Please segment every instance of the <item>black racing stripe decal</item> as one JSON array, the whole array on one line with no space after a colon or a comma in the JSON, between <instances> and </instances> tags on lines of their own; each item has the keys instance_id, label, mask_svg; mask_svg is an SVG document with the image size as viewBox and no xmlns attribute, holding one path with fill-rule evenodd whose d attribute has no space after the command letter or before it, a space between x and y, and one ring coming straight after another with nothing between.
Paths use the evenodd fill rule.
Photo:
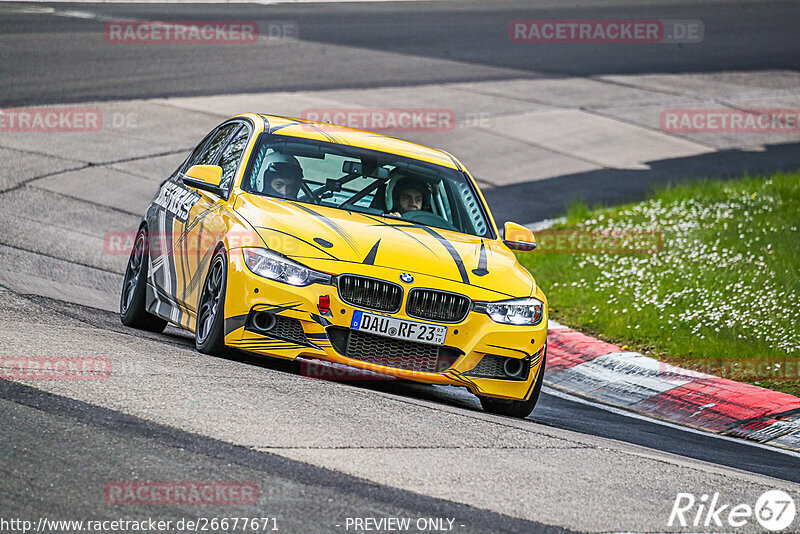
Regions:
<instances>
[{"instance_id":1,"label":"black racing stripe decal","mask_svg":"<svg viewBox=\"0 0 800 534\"><path fill-rule=\"evenodd\" d=\"M298 345L293 345L271 346L254 346L238 344L235 347L242 350L250 350L254 351L258 350L267 352L271 351L288 350L299 350L305 347Z\"/></svg>"},{"instance_id":2,"label":"black racing stripe decal","mask_svg":"<svg viewBox=\"0 0 800 534\"><path fill-rule=\"evenodd\" d=\"M335 136L331 133L323 130L315 126L314 125L314 129L318 131L330 141L331 143L344 145L348 144L341 138Z\"/></svg>"},{"instance_id":3,"label":"black racing stripe decal","mask_svg":"<svg viewBox=\"0 0 800 534\"><path fill-rule=\"evenodd\" d=\"M269 133L272 134L284 128L290 127L293 126L301 125L303 123L297 122L291 122L291 123L279 126L277 126L269 130Z\"/></svg>"},{"instance_id":4,"label":"black racing stripe decal","mask_svg":"<svg viewBox=\"0 0 800 534\"><path fill-rule=\"evenodd\" d=\"M514 352L518 352L523 354L527 357L531 357L532 355L523 350L515 348L510 347L506 347L495 345L489 344L486 346L497 348Z\"/></svg>"},{"instance_id":5,"label":"black racing stripe decal","mask_svg":"<svg viewBox=\"0 0 800 534\"><path fill-rule=\"evenodd\" d=\"M482 239L481 244L480 253L478 267L472 270L472 273L477 276L480 277L484 276L489 273L487 267L488 265L484 241Z\"/></svg>"},{"instance_id":6,"label":"black racing stripe decal","mask_svg":"<svg viewBox=\"0 0 800 534\"><path fill-rule=\"evenodd\" d=\"M316 245L312 243L290 233L275 229L266 227L258 226L254 228L258 228L282 234L292 237L298 240L311 246L327 255L334 260L338 260L338 258L332 254Z\"/></svg>"},{"instance_id":7,"label":"black racing stripe decal","mask_svg":"<svg viewBox=\"0 0 800 534\"><path fill-rule=\"evenodd\" d=\"M193 222L189 229L186 231L193 231L199 223L199 230L197 231L194 245L195 249L195 253L196 271L191 282L192 287L199 283L198 273L205 269L205 263L201 257L201 249L202 235L205 225L204 220L198 217ZM198 299L198 305L199 303L199 297ZM200 291L202 291L201 287Z\"/></svg>"},{"instance_id":8,"label":"black racing stripe decal","mask_svg":"<svg viewBox=\"0 0 800 534\"><path fill-rule=\"evenodd\" d=\"M188 226L185 222L183 225L183 230L173 252L173 255L179 255L179 259L181 268L181 278L183 285L178 301L187 305L189 304L186 299L191 280L190 279L191 266L189 264L189 250L187 244L187 238Z\"/></svg>"},{"instance_id":9,"label":"black racing stripe decal","mask_svg":"<svg viewBox=\"0 0 800 534\"><path fill-rule=\"evenodd\" d=\"M201 243L205 225L204 220L209 213L216 210L216 206L213 205L201 211L192 221L183 222L183 228L179 240L180 244L186 252L181 254L181 264L182 278L184 285L179 301L184 303L188 306L191 304L186 301L187 296L191 294L198 282L198 277L206 272L204 271L206 257L201 258ZM199 229L196 233L195 251L196 271L190 275L191 267L188 261L188 247L189 233L193 231L199 224ZM176 243L176 249L173 254L177 253L178 246Z\"/></svg>"},{"instance_id":10,"label":"black racing stripe decal","mask_svg":"<svg viewBox=\"0 0 800 534\"><path fill-rule=\"evenodd\" d=\"M262 346L267 347L287 345L303 346L299 344L291 341L279 339L273 339L269 338L261 339L254 338L252 339L246 339L238 341L234 343L237 346L245 345L254 346Z\"/></svg>"},{"instance_id":11,"label":"black racing stripe decal","mask_svg":"<svg viewBox=\"0 0 800 534\"><path fill-rule=\"evenodd\" d=\"M546 358L546 342L545 345L536 354L532 355L531 360L531 366L536 365L540 362L544 362Z\"/></svg>"},{"instance_id":12,"label":"black racing stripe decal","mask_svg":"<svg viewBox=\"0 0 800 534\"><path fill-rule=\"evenodd\" d=\"M184 292L184 298L193 291L204 278L208 264L210 263L214 249L210 248L205 254L202 259L198 261L198 264L194 274L189 282L186 286Z\"/></svg>"},{"instance_id":13,"label":"black racing stripe decal","mask_svg":"<svg viewBox=\"0 0 800 534\"><path fill-rule=\"evenodd\" d=\"M236 342L235 346L240 347L246 345L250 348L260 348L265 350L275 348L277 347L290 346L294 348L311 348L321 350L318 346L310 343L304 344L280 338L276 338L274 339L248 339Z\"/></svg>"},{"instance_id":14,"label":"black racing stripe decal","mask_svg":"<svg viewBox=\"0 0 800 534\"><path fill-rule=\"evenodd\" d=\"M400 232L404 235L413 239L435 255L435 253L428 245L412 234L411 234L401 229L404 228L416 228L421 226L410 222L398 223L387 223L387 222L369 215L365 215L365 217L378 223L380 223L372 226L380 226L392 228Z\"/></svg>"},{"instance_id":15,"label":"black racing stripe decal","mask_svg":"<svg viewBox=\"0 0 800 534\"><path fill-rule=\"evenodd\" d=\"M338 138L331 133L324 130L315 124L311 123L305 123L304 125L308 127L309 126L316 131L328 139L332 143L345 145L349 144L342 139Z\"/></svg>"},{"instance_id":16,"label":"black racing stripe decal","mask_svg":"<svg viewBox=\"0 0 800 534\"><path fill-rule=\"evenodd\" d=\"M302 347L307 346L293 341L275 338L267 338L261 339L254 338L250 339L245 339L232 343L237 346L247 345L252 347L261 346L259 347L270 348L276 346L287 346Z\"/></svg>"},{"instance_id":17,"label":"black racing stripe decal","mask_svg":"<svg viewBox=\"0 0 800 534\"><path fill-rule=\"evenodd\" d=\"M378 240L373 246L365 258L362 263L366 265L374 265L377 253L380 243L381 239Z\"/></svg>"},{"instance_id":18,"label":"black racing stripe decal","mask_svg":"<svg viewBox=\"0 0 800 534\"><path fill-rule=\"evenodd\" d=\"M179 256L178 260L176 260L176 273L178 272L177 263L180 262L181 280L183 286L181 290L180 296L176 295L176 300L180 303L186 304L185 298L188 281L188 273L189 269L185 255L188 250L185 243L186 227L185 221L182 225L183 229L178 239L172 252L173 256ZM184 317L182 315L181 320L181 326L184 326L183 321ZM186 318L187 322L189 319L187 316Z\"/></svg>"},{"instance_id":19,"label":"black racing stripe decal","mask_svg":"<svg viewBox=\"0 0 800 534\"><path fill-rule=\"evenodd\" d=\"M297 126L313 129L313 130L318 132L330 142L338 144L346 144L339 141L336 138L314 124L309 122L304 122L296 121L280 126L278 126L270 130L269 133L272 134L282 129Z\"/></svg>"},{"instance_id":20,"label":"black racing stripe decal","mask_svg":"<svg viewBox=\"0 0 800 534\"><path fill-rule=\"evenodd\" d=\"M431 228L421 225L418 226L422 229L438 240L446 249L452 258L456 266L457 267L463 283L470 285L470 281L465 267L462 260L454 246L445 238L440 234Z\"/></svg>"},{"instance_id":21,"label":"black racing stripe decal","mask_svg":"<svg viewBox=\"0 0 800 534\"><path fill-rule=\"evenodd\" d=\"M265 304L258 304L253 307L253 311L265 311L269 312L278 313L288 310L293 310L302 304L299 302L293 302L289 303L277 305Z\"/></svg>"},{"instance_id":22,"label":"black racing stripe decal","mask_svg":"<svg viewBox=\"0 0 800 534\"><path fill-rule=\"evenodd\" d=\"M170 297L176 302L178 298L178 291L177 268L175 262L175 239L174 241L177 220L174 215L167 211L168 223L170 230L167 237L168 247L167 262L170 273ZM177 312L171 311L170 315L175 314L177 323L182 325L182 313L180 308L174 307Z\"/></svg>"},{"instance_id":23,"label":"black racing stripe decal","mask_svg":"<svg viewBox=\"0 0 800 534\"><path fill-rule=\"evenodd\" d=\"M319 315L315 314L311 313L313 314L310 314L311 319L313 320L324 327L326 327L332 324L329 320ZM308 333L307 336L308 338Z\"/></svg>"},{"instance_id":24,"label":"black racing stripe decal","mask_svg":"<svg viewBox=\"0 0 800 534\"><path fill-rule=\"evenodd\" d=\"M537 382L536 377L534 377L523 399L521 400L529 400L531 394Z\"/></svg>"},{"instance_id":25,"label":"black racing stripe decal","mask_svg":"<svg viewBox=\"0 0 800 534\"><path fill-rule=\"evenodd\" d=\"M306 337L309 339L322 340L327 340L328 338L327 334L323 333L306 333Z\"/></svg>"},{"instance_id":26,"label":"black racing stripe decal","mask_svg":"<svg viewBox=\"0 0 800 534\"><path fill-rule=\"evenodd\" d=\"M217 205L213 205L201 211L192 221L188 221L184 223L184 229L181 236L181 239L185 239L186 235L193 230L199 223L201 226L200 232L197 233L199 239L202 234L203 222L206 216L211 212L217 210ZM199 255L199 248L197 248L198 252Z\"/></svg>"},{"instance_id":27,"label":"black racing stripe decal","mask_svg":"<svg viewBox=\"0 0 800 534\"><path fill-rule=\"evenodd\" d=\"M234 331L244 327L246 323L246 320L249 314L243 314L239 315L225 318L224 326L225 328L225 334L226 336Z\"/></svg>"},{"instance_id":28,"label":"black racing stripe decal","mask_svg":"<svg viewBox=\"0 0 800 534\"><path fill-rule=\"evenodd\" d=\"M484 391L479 385L459 372L452 370L445 372L445 376L446 376L458 382L462 383L471 387L480 392Z\"/></svg>"},{"instance_id":29,"label":"black racing stripe decal","mask_svg":"<svg viewBox=\"0 0 800 534\"><path fill-rule=\"evenodd\" d=\"M534 376L523 400L528 400L532 392L538 381L538 372L536 377ZM539 354L546 356L546 342L542 349L540 349ZM546 357L543 357L541 364L545 366L545 361ZM543 374L542 377L543 380Z\"/></svg>"},{"instance_id":30,"label":"black racing stripe decal","mask_svg":"<svg viewBox=\"0 0 800 534\"><path fill-rule=\"evenodd\" d=\"M345 229L336 222L322 214L319 213L311 209L304 205L297 203L290 203L290 205L312 215L320 220L344 239L353 250L357 252L357 248L353 239Z\"/></svg>"},{"instance_id":31,"label":"black racing stripe decal","mask_svg":"<svg viewBox=\"0 0 800 534\"><path fill-rule=\"evenodd\" d=\"M296 342L281 338L277 338L273 339L246 339L241 341L237 341L235 345L237 347L247 346L247 348L255 349L256 348L266 350L283 347L302 348L310 348L320 350L320 348L312 343L296 343Z\"/></svg>"}]
</instances>

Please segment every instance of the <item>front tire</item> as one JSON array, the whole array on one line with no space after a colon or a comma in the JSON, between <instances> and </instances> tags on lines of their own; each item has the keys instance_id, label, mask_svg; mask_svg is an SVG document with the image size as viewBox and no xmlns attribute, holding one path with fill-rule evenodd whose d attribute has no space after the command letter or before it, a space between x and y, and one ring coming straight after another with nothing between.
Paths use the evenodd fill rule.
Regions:
<instances>
[{"instance_id":1,"label":"front tire","mask_svg":"<svg viewBox=\"0 0 800 534\"><path fill-rule=\"evenodd\" d=\"M225 249L221 248L215 254L211 262L198 305L197 319L195 331L195 343L198 351L205 354L216 355L223 355L226 351L224 340L224 305L227 283L227 255Z\"/></svg>"},{"instance_id":2,"label":"front tire","mask_svg":"<svg viewBox=\"0 0 800 534\"><path fill-rule=\"evenodd\" d=\"M163 332L167 324L165 320L146 311L146 291L148 268L149 249L148 245L149 241L146 227L142 227L137 234L136 240L127 265L122 288L120 302L120 317L122 324L134 328L159 333Z\"/></svg>"},{"instance_id":3,"label":"front tire","mask_svg":"<svg viewBox=\"0 0 800 534\"><path fill-rule=\"evenodd\" d=\"M531 414L537 403L542 387L546 358L546 347L543 355L542 360L536 379L536 383L529 399L527 400L509 400L484 397L480 397L481 405L485 412L517 418L526 418Z\"/></svg>"}]
</instances>

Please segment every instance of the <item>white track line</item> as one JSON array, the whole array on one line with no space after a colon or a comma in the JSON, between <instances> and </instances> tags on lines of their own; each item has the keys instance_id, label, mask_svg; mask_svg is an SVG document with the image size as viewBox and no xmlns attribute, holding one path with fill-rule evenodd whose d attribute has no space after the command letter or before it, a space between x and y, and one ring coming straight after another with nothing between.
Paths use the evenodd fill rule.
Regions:
<instances>
[{"instance_id":1,"label":"white track line","mask_svg":"<svg viewBox=\"0 0 800 534\"><path fill-rule=\"evenodd\" d=\"M641 420L675 429L718 439L751 446L795 457L800 459L800 452L749 440L722 435L645 416L641 414L605 404L592 401L555 389L549 386L543 386L543 392L550 395L569 401L594 407L622 416Z\"/></svg>"}]
</instances>

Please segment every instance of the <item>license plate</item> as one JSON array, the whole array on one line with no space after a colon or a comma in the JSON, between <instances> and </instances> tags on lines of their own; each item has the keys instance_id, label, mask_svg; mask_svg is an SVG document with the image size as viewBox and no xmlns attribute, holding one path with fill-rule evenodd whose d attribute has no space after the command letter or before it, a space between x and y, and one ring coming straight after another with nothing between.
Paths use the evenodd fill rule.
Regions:
<instances>
[{"instance_id":1,"label":"license plate","mask_svg":"<svg viewBox=\"0 0 800 534\"><path fill-rule=\"evenodd\" d=\"M436 345L444 345L448 327L445 326L413 321L364 312L356 309L353 314L351 325L352 329L383 336Z\"/></svg>"}]
</instances>

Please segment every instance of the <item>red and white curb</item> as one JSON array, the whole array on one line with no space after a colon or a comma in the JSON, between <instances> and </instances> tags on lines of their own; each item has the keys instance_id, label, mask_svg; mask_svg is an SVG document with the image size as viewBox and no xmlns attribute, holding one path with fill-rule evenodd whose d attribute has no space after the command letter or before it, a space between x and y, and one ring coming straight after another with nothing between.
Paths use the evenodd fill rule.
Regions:
<instances>
[{"instance_id":1,"label":"red and white curb","mask_svg":"<svg viewBox=\"0 0 800 534\"><path fill-rule=\"evenodd\" d=\"M759 387L676 367L586 335L550 320L545 384L571 394L675 423L721 434L739 437L793 450L800 451L800 398Z\"/></svg>"}]
</instances>

